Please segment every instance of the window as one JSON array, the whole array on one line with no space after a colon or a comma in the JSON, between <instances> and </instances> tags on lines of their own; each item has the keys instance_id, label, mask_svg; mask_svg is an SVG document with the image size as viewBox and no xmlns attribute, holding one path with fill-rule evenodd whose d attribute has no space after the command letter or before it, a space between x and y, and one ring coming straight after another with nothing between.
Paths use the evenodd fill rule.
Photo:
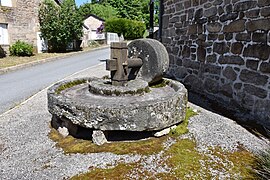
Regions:
<instances>
[{"instance_id":1,"label":"window","mask_svg":"<svg viewBox=\"0 0 270 180\"><path fill-rule=\"evenodd\" d=\"M5 6L12 7L12 0L0 0L0 4L1 6Z\"/></svg>"},{"instance_id":2,"label":"window","mask_svg":"<svg viewBox=\"0 0 270 180\"><path fill-rule=\"evenodd\" d=\"M9 44L8 33L8 25L6 24L0 24L0 45L8 45Z\"/></svg>"}]
</instances>

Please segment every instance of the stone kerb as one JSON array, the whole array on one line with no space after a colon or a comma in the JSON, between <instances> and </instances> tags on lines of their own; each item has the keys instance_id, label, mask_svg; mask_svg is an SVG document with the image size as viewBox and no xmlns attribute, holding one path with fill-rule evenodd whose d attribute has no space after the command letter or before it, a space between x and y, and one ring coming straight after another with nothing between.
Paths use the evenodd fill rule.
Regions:
<instances>
[{"instance_id":1,"label":"stone kerb","mask_svg":"<svg viewBox=\"0 0 270 180\"><path fill-rule=\"evenodd\" d=\"M199 93L216 97L228 103L235 103L251 112L251 114L257 116L262 123L270 122L270 112L266 107L270 107L270 6L270 2L266 0L203 0L199 1L195 0L186 0L180 1L164 0L164 6L162 43L166 46L170 59L169 74L181 81L191 89Z\"/></svg>"}]
</instances>

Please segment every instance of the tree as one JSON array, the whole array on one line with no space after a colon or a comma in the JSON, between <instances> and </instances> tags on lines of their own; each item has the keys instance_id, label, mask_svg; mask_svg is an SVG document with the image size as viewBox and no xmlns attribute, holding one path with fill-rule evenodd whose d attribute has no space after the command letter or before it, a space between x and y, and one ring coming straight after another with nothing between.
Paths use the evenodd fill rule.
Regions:
<instances>
[{"instance_id":1,"label":"tree","mask_svg":"<svg viewBox=\"0 0 270 180\"><path fill-rule=\"evenodd\" d=\"M120 18L124 18L132 20L143 21L144 21L147 27L149 27L149 6L150 0L92 0L92 4L96 4L109 5L116 9ZM155 13L156 11L155 18L155 25L158 25L158 15L159 1L157 0L155 2Z\"/></svg>"},{"instance_id":2,"label":"tree","mask_svg":"<svg viewBox=\"0 0 270 180\"><path fill-rule=\"evenodd\" d=\"M82 32L83 22L78 10L75 4L75 0L64 0L60 6L56 4L51 0L44 0L40 7L39 12L39 21L40 25L41 37L48 40L49 52L65 52L68 44L75 40L79 40L82 36Z\"/></svg>"},{"instance_id":3,"label":"tree","mask_svg":"<svg viewBox=\"0 0 270 180\"><path fill-rule=\"evenodd\" d=\"M112 18L114 18L118 17L118 13L116 9L109 5L95 4L86 3L86 4L81 5L79 9L80 13L83 17L87 17L89 14L93 14L105 20Z\"/></svg>"}]
</instances>

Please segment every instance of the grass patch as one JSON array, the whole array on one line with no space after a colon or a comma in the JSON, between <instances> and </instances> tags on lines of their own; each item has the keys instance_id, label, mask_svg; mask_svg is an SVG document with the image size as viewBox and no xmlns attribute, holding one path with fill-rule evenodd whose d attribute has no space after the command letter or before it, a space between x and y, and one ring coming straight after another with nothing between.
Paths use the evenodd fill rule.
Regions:
<instances>
[{"instance_id":1,"label":"grass patch","mask_svg":"<svg viewBox=\"0 0 270 180\"><path fill-rule=\"evenodd\" d=\"M168 151L165 155L170 157L167 163L170 167L174 168L175 176L180 179L188 179L192 177L192 179L214 179L219 176L219 172L223 172L220 174L226 175L231 178L226 179L257 179L256 173L253 169L255 165L255 157L249 152L243 149L235 152L224 152L219 148L209 149L209 153L205 154L201 153L196 150L196 143L190 140L186 139L182 139L177 141Z\"/></svg>"},{"instance_id":2,"label":"grass patch","mask_svg":"<svg viewBox=\"0 0 270 180\"><path fill-rule=\"evenodd\" d=\"M84 79L80 79L78 80L72 81L62 85L57 88L56 93L56 94L60 94L60 92L66 89L68 89L77 85L81 84L86 83L86 80Z\"/></svg>"},{"instance_id":3,"label":"grass patch","mask_svg":"<svg viewBox=\"0 0 270 180\"><path fill-rule=\"evenodd\" d=\"M115 167L107 169L104 169L96 168L91 171L87 173L78 175L71 178L71 180L87 180L91 179L95 180L100 179L126 179L129 177L127 176L132 169L136 165L132 164L120 164Z\"/></svg>"},{"instance_id":4,"label":"grass patch","mask_svg":"<svg viewBox=\"0 0 270 180\"><path fill-rule=\"evenodd\" d=\"M69 52L65 53L40 53L33 55L35 56L26 57L22 57L10 56L2 58L0 58L0 69L6 68L10 67L24 64L34 62L40 61L49 58L51 58L65 56L73 53L75 52ZM84 48L83 51L87 51L91 50L97 47L86 47L88 48Z\"/></svg>"},{"instance_id":5,"label":"grass patch","mask_svg":"<svg viewBox=\"0 0 270 180\"><path fill-rule=\"evenodd\" d=\"M258 156L257 154L256 161L256 166L257 164L256 170L258 174L258 179L270 179L270 149L269 149L264 152L261 152Z\"/></svg>"},{"instance_id":6,"label":"grass patch","mask_svg":"<svg viewBox=\"0 0 270 180\"><path fill-rule=\"evenodd\" d=\"M146 140L142 140L134 142L118 142L108 143L101 146L98 146L94 144L89 140L77 139L71 136L66 136L68 137L64 138L59 134L57 130L53 129L50 131L49 136L53 141L57 142L56 146L63 149L66 154L75 153L83 153L81 154L89 153L110 152L117 154L137 154L148 155L160 152L163 148L162 143L166 141L168 137L154 138L150 138Z\"/></svg>"},{"instance_id":7,"label":"grass patch","mask_svg":"<svg viewBox=\"0 0 270 180\"><path fill-rule=\"evenodd\" d=\"M170 135L175 136L179 136L183 134L188 133L188 122L189 118L198 114L198 113L195 112L191 109L193 108L188 107L186 111L186 115L183 121L183 122L180 123L176 128L171 130Z\"/></svg>"},{"instance_id":8,"label":"grass patch","mask_svg":"<svg viewBox=\"0 0 270 180\"><path fill-rule=\"evenodd\" d=\"M33 56L27 57L22 57L10 56L3 58L0 59L0 69L14 66L28 63L42 60L48 58L57 57L62 55L63 54L51 53L41 53Z\"/></svg>"}]
</instances>

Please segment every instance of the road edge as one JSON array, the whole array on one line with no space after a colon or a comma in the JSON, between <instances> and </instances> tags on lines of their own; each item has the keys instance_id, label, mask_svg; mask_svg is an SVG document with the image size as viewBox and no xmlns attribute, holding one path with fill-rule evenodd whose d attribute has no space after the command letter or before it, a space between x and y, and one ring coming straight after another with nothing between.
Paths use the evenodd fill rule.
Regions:
<instances>
[{"instance_id":1,"label":"road edge","mask_svg":"<svg viewBox=\"0 0 270 180\"><path fill-rule=\"evenodd\" d=\"M0 75L11 72L33 66L46 63L49 62L59 60L67 57L71 57L76 55L85 53L98 50L105 49L111 47L108 45L104 46L95 48L85 51L72 52L67 54L56 57L45 58L45 59L40 60L27 63L18 65L5 68L1 69L0 70Z\"/></svg>"}]
</instances>

